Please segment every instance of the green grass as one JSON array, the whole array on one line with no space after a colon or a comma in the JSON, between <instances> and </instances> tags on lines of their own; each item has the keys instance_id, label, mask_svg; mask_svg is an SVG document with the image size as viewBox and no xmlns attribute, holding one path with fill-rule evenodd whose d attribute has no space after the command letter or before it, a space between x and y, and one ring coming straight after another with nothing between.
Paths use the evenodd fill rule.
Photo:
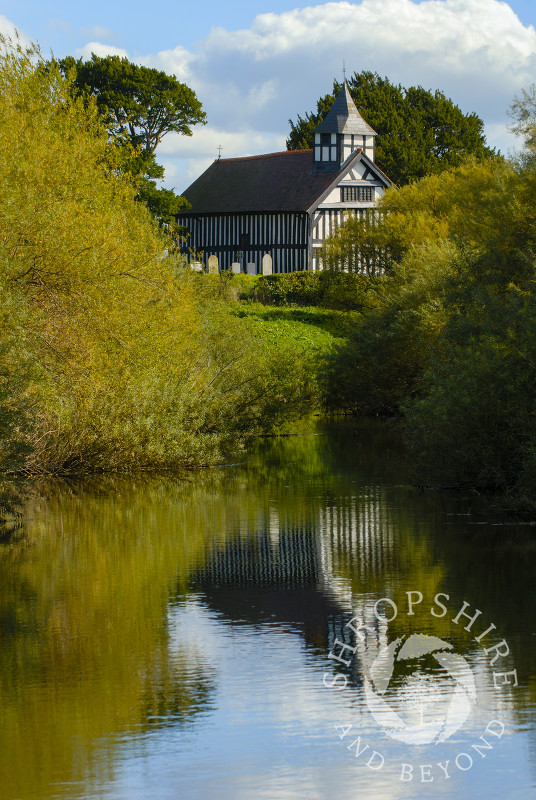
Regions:
<instances>
[{"instance_id":1,"label":"green grass","mask_svg":"<svg viewBox=\"0 0 536 800\"><path fill-rule=\"evenodd\" d=\"M260 303L244 302L232 308L232 313L242 318L247 318L254 332L269 345L277 346L281 342L292 342L320 356L330 351L333 346L345 339L350 329L360 321L361 315L357 312L341 311L316 307L267 306Z\"/></svg>"}]
</instances>

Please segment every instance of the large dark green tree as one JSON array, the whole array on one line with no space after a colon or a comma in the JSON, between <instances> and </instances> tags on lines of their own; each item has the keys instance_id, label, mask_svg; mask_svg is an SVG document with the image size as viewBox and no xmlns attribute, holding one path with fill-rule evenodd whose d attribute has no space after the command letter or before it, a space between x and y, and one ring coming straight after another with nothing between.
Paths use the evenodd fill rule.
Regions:
<instances>
[{"instance_id":1,"label":"large dark green tree","mask_svg":"<svg viewBox=\"0 0 536 800\"><path fill-rule=\"evenodd\" d=\"M431 174L436 174L450 167L458 166L467 154L479 159L489 157L493 152L486 144L482 120L474 113L466 114L440 91L431 92L420 87L404 88L375 73L364 71L353 75L347 82L352 96L361 114L378 134L376 142L376 163L399 187ZM314 129L329 111L341 86L335 82L333 92L318 99L316 112L307 113L304 117L298 116L296 122L289 120L291 131L286 143L289 150L312 148Z\"/></svg>"},{"instance_id":2,"label":"large dark green tree","mask_svg":"<svg viewBox=\"0 0 536 800\"><path fill-rule=\"evenodd\" d=\"M134 64L127 59L116 56L99 57L93 54L88 62L68 57L59 62L60 69L72 82L74 93L95 97L99 111L112 139L119 145L130 145L129 155L124 158L125 169L139 176L139 199L146 203L153 214L159 221L169 225L173 224L175 215L186 202L171 190L158 188L156 181L164 177L164 168L156 162L155 153L157 147L167 133L174 132L190 136L194 125L205 122L206 116L194 91L174 77L156 69Z\"/></svg>"},{"instance_id":3,"label":"large dark green tree","mask_svg":"<svg viewBox=\"0 0 536 800\"><path fill-rule=\"evenodd\" d=\"M59 63L64 73L70 72L74 84L79 90L95 97L111 134L117 136L128 133L132 142L142 147L145 152L152 154L167 132L176 132L191 136L191 126L205 121L205 114L193 90L165 72L134 64L127 59L116 56L99 57L94 54L87 62L68 57Z\"/></svg>"}]
</instances>

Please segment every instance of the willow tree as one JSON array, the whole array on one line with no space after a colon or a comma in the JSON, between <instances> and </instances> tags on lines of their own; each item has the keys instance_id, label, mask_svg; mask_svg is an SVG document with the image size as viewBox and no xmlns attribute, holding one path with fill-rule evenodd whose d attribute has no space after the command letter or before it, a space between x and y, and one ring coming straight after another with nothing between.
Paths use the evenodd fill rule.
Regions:
<instances>
[{"instance_id":1,"label":"willow tree","mask_svg":"<svg viewBox=\"0 0 536 800\"><path fill-rule=\"evenodd\" d=\"M162 467L218 461L223 451L282 410L286 395L293 396L292 364L254 351L241 320L229 320L209 297L202 298L199 287L177 257L169 256L169 237L157 226L145 206L136 201L137 183L122 167L120 150L112 148L95 99L74 96L56 63L45 65L35 47L28 50L3 38L0 56L0 190L2 197L0 213L0 345L0 470L15 472L60 472L142 466Z\"/></svg>"}]
</instances>

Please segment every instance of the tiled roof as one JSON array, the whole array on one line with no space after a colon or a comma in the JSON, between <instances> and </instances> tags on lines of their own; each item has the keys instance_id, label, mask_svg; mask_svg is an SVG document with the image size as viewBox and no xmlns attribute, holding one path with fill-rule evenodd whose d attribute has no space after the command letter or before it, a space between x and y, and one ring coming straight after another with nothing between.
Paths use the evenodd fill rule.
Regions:
<instances>
[{"instance_id":1,"label":"tiled roof","mask_svg":"<svg viewBox=\"0 0 536 800\"><path fill-rule=\"evenodd\" d=\"M192 206L191 213L306 211L336 177L336 173L312 173L312 150L296 150L257 156L216 160L183 194Z\"/></svg>"}]
</instances>

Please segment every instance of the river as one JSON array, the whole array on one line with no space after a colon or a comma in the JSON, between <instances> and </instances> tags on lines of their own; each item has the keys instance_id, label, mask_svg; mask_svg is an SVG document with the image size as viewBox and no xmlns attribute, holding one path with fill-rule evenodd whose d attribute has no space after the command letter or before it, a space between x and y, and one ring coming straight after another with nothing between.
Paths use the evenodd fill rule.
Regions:
<instances>
[{"instance_id":1,"label":"river","mask_svg":"<svg viewBox=\"0 0 536 800\"><path fill-rule=\"evenodd\" d=\"M24 527L0 543L0 799L5 800L292 800L432 798L536 798L536 657L535 526L514 524L486 511L481 497L412 488L403 450L390 423L318 422L314 428L301 435L260 440L238 463L175 475L102 476L79 482L52 482L36 487L28 503Z\"/></svg>"}]
</instances>

